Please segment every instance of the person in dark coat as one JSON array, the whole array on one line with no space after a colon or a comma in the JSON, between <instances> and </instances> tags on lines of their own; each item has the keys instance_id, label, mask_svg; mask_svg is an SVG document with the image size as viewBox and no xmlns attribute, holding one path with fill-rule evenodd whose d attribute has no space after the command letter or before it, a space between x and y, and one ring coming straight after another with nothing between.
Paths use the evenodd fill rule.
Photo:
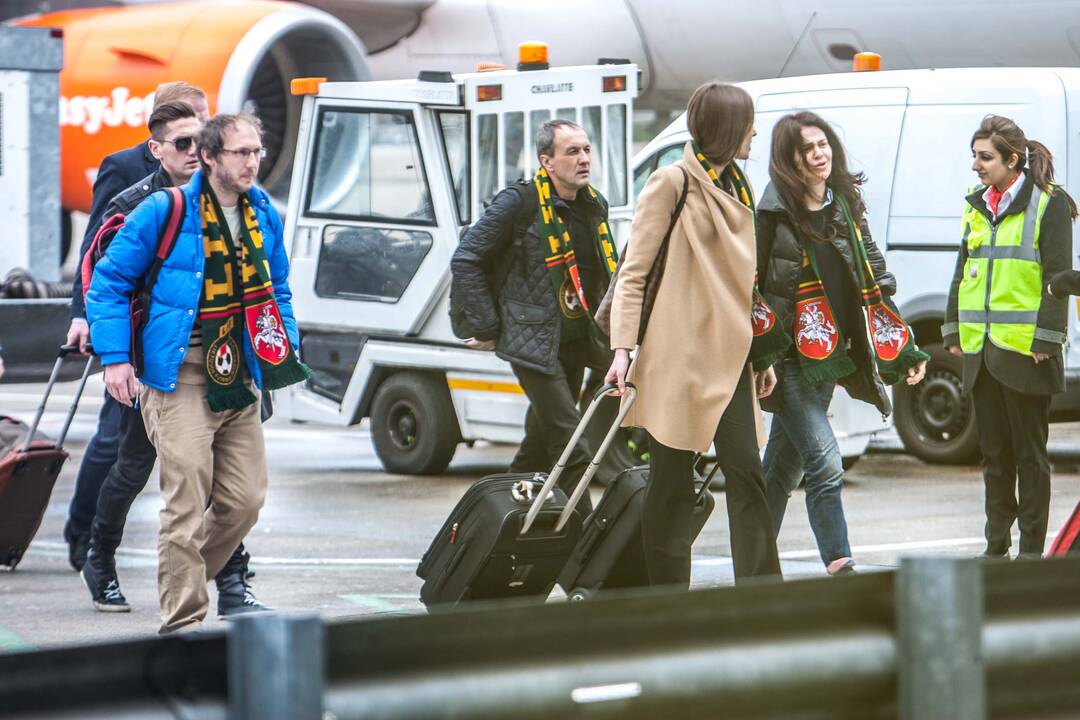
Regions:
<instances>
[{"instance_id":1,"label":"person in dark coat","mask_svg":"<svg viewBox=\"0 0 1080 720\"><path fill-rule=\"evenodd\" d=\"M598 367L607 361L606 342L591 317L606 292L616 259L613 241L607 230L607 201L589 185L592 146L582 127L563 119L544 123L538 131L536 145L541 166L531 183L508 188L498 194L481 219L464 234L451 262L456 294L474 336L465 343L476 349L491 350L508 362L529 400L523 442L509 469L513 472L537 471L545 460L559 457L581 419L577 403L586 366ZM582 437L573 450L559 484L569 495L589 463L589 450ZM592 510L587 492L578 505L583 514ZM494 287L500 266L506 270Z\"/></svg>"},{"instance_id":2,"label":"person in dark coat","mask_svg":"<svg viewBox=\"0 0 1080 720\"><path fill-rule=\"evenodd\" d=\"M774 128L770 165L770 182L758 207L758 275L764 297L794 341L790 352L777 367L778 389L761 404L774 415L763 462L767 494L775 531L779 533L791 493L805 477L807 511L822 562L831 576L852 573L854 565L842 502L843 470L841 453L828 418L828 409L837 383L854 398L872 404L885 416L892 410L886 384L920 382L928 356L915 346L914 337L891 300L896 284L870 234L860 190L864 177L849 171L844 150L834 129L815 113L801 112L781 118Z\"/></svg>"},{"instance_id":3,"label":"person in dark coat","mask_svg":"<svg viewBox=\"0 0 1080 720\"><path fill-rule=\"evenodd\" d=\"M1013 523L1020 523L1020 556L1041 557L1048 523L1051 472L1047 449L1051 395L1065 390L1063 352L1069 307L1063 298L1071 284L1072 221L1077 217L1077 205L1062 188L1054 184L1053 159L1045 145L1028 139L1012 119L987 115L972 139L973 168L982 183L966 197L963 239L950 289L942 335L945 348L963 358L964 390L972 394L982 459L985 490L986 538L985 558L1008 557Z\"/></svg>"},{"instance_id":4,"label":"person in dark coat","mask_svg":"<svg viewBox=\"0 0 1080 720\"><path fill-rule=\"evenodd\" d=\"M91 526L100 489L108 472L116 461L120 436L121 414L119 405L106 392L96 431L87 445L79 469L63 535L69 547L69 562L76 571L81 571L86 559ZM110 155L102 161L94 184L92 202L87 228L80 249L77 268L81 267L83 258L104 221L107 207L117 195L157 171L161 164L150 151L150 138L130 148ZM210 117L204 91L184 82L169 82L157 87L154 99L154 109L166 102L185 102L192 106L201 123ZM89 328L86 319L81 273L76 271L72 289L71 322L65 344L78 346L84 354L89 338Z\"/></svg>"}]
</instances>

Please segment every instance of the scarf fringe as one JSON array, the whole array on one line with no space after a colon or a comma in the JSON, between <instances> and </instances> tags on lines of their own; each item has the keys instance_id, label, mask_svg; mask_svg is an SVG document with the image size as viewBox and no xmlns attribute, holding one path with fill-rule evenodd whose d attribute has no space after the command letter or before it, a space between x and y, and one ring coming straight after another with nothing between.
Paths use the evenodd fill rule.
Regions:
<instances>
[{"instance_id":1,"label":"scarf fringe","mask_svg":"<svg viewBox=\"0 0 1080 720\"><path fill-rule=\"evenodd\" d=\"M879 374L883 382L888 385L894 385L902 381L906 376L908 370L922 362L930 360L930 356L921 350L908 346L899 357L889 363L879 363Z\"/></svg>"},{"instance_id":2,"label":"scarf fringe","mask_svg":"<svg viewBox=\"0 0 1080 720\"><path fill-rule=\"evenodd\" d=\"M856 365L849 355L845 354L828 360L813 363L808 366L804 363L800 366L802 384L813 386L828 382L837 381L856 371Z\"/></svg>"},{"instance_id":3,"label":"scarf fringe","mask_svg":"<svg viewBox=\"0 0 1080 720\"><path fill-rule=\"evenodd\" d=\"M237 410L242 409L254 403L258 398L243 386L218 389L206 396L210 409L215 412L222 412L228 410Z\"/></svg>"},{"instance_id":4,"label":"scarf fringe","mask_svg":"<svg viewBox=\"0 0 1080 720\"><path fill-rule=\"evenodd\" d=\"M305 381L312 377L312 370L297 359L296 363L286 364L269 370L263 369L263 386L269 390L274 390Z\"/></svg>"}]
</instances>

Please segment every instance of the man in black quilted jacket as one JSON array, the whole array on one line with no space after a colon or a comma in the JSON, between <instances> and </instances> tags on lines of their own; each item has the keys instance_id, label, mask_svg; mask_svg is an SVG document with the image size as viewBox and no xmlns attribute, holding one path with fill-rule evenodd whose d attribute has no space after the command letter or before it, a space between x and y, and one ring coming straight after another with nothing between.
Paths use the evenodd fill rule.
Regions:
<instances>
[{"instance_id":1,"label":"man in black quilted jacket","mask_svg":"<svg viewBox=\"0 0 1080 720\"><path fill-rule=\"evenodd\" d=\"M465 232L451 262L456 295L473 336L465 341L469 347L493 351L509 363L530 402L525 423L525 436L509 470L515 472L549 470L563 451L581 417L577 405L586 366L603 366L606 342L590 317L605 294L615 262L615 250L607 228L607 202L590 184L591 145L584 129L569 120L552 120L540 126L535 143L541 168L530 183L517 183L497 194L481 219ZM589 451L583 439L575 447L559 484L569 495L589 463ZM587 492L578 508L585 514L592 509Z\"/></svg>"}]
</instances>

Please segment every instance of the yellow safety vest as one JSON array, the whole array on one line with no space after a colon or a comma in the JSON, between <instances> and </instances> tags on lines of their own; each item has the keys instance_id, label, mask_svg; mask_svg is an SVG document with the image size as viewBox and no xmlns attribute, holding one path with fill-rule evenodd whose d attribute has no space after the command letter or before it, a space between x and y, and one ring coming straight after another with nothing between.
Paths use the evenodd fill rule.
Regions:
<instances>
[{"instance_id":1,"label":"yellow safety vest","mask_svg":"<svg viewBox=\"0 0 1080 720\"><path fill-rule=\"evenodd\" d=\"M977 353L982 350L986 335L998 347L1029 355L1034 339L1064 344L1065 333L1038 330L1036 323L1045 284L1039 248L1039 234L1049 195L1034 185L1029 202L1023 213L1007 215L996 226L968 202L963 215L964 240L968 254L958 294L958 329L961 347L965 353Z\"/></svg>"}]
</instances>

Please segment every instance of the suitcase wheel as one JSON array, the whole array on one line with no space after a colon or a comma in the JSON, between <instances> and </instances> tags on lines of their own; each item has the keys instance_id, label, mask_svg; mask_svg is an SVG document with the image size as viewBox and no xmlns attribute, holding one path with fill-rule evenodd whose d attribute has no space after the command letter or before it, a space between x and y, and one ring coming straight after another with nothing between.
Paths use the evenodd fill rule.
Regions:
<instances>
[{"instance_id":1,"label":"suitcase wheel","mask_svg":"<svg viewBox=\"0 0 1080 720\"><path fill-rule=\"evenodd\" d=\"M589 599L594 595L595 591L590 589L579 587L574 587L567 595L569 602L581 602Z\"/></svg>"},{"instance_id":2,"label":"suitcase wheel","mask_svg":"<svg viewBox=\"0 0 1080 720\"><path fill-rule=\"evenodd\" d=\"M21 560L22 556L22 553L15 550L12 550L0 565L6 566L6 567L9 572L13 572Z\"/></svg>"}]
</instances>

